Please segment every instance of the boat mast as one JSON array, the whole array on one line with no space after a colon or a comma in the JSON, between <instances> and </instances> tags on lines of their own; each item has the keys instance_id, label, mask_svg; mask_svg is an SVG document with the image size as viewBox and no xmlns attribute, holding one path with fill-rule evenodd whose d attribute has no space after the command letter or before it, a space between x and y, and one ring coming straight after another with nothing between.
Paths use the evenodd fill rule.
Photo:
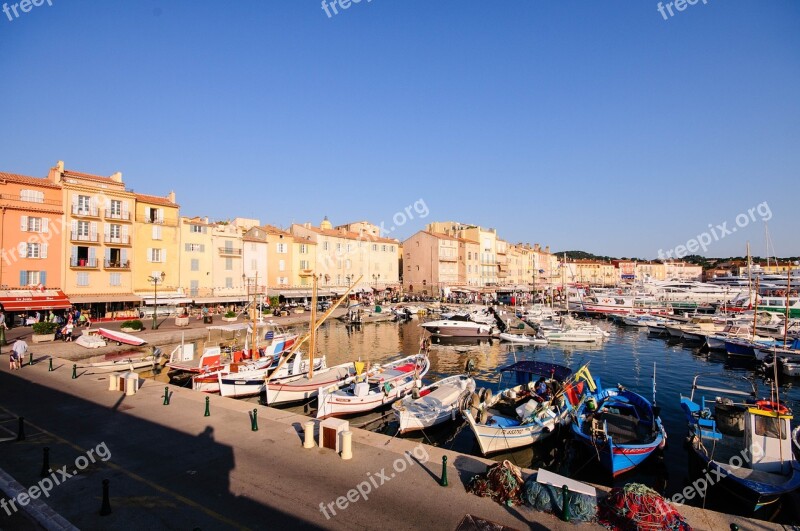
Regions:
<instances>
[{"instance_id":1,"label":"boat mast","mask_svg":"<svg viewBox=\"0 0 800 531\"><path fill-rule=\"evenodd\" d=\"M753 310L754 314L752 334L755 338L756 332L757 315L758 307L759 279L757 276L756 281L755 292L755 296L753 306Z\"/></svg>"},{"instance_id":2,"label":"boat mast","mask_svg":"<svg viewBox=\"0 0 800 531\"><path fill-rule=\"evenodd\" d=\"M258 346L258 324L256 320L256 302L258 287L258 273L256 270L255 277L255 284L254 288L253 299L251 302L251 324L253 328L252 333L252 342L253 348L252 359L259 359L260 356Z\"/></svg>"},{"instance_id":3,"label":"boat mast","mask_svg":"<svg viewBox=\"0 0 800 531\"><path fill-rule=\"evenodd\" d=\"M790 303L791 281L791 262L790 260L787 270L787 278L785 318L784 329L784 339L783 337L784 348L787 348L787 338L790 319Z\"/></svg>"},{"instance_id":4,"label":"boat mast","mask_svg":"<svg viewBox=\"0 0 800 531\"><path fill-rule=\"evenodd\" d=\"M747 266L748 284L748 288L749 302L752 308L753 304L752 278L751 264L752 264L749 241L747 243Z\"/></svg>"},{"instance_id":5,"label":"boat mast","mask_svg":"<svg viewBox=\"0 0 800 531\"><path fill-rule=\"evenodd\" d=\"M313 378L314 356L316 337L316 320L317 298L317 275L312 273L312 293L311 316L311 328L309 342L309 366L308 377L309 379Z\"/></svg>"}]
</instances>

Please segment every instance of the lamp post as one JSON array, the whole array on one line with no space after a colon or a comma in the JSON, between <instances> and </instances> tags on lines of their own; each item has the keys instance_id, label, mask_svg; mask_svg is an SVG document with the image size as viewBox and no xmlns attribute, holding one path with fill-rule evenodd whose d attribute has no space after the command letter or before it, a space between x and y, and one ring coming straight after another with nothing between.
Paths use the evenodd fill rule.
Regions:
<instances>
[{"instance_id":1,"label":"lamp post","mask_svg":"<svg viewBox=\"0 0 800 531\"><path fill-rule=\"evenodd\" d=\"M154 283L154 304L153 319L152 330L158 330L157 313L158 306L157 303L157 288L159 280L163 284L166 274L162 271L158 276L153 275L148 277L148 281Z\"/></svg>"}]
</instances>

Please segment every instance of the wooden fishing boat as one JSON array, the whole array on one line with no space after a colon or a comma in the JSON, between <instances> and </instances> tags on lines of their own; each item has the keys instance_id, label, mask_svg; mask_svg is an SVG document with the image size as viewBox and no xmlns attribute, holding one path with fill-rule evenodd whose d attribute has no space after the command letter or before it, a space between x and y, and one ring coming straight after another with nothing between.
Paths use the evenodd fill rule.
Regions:
<instances>
[{"instance_id":1,"label":"wooden fishing boat","mask_svg":"<svg viewBox=\"0 0 800 531\"><path fill-rule=\"evenodd\" d=\"M105 360L92 363L78 365L78 368L87 370L87 373L93 374L126 371L132 371L149 368L154 368L160 365L163 361L163 354L160 348L155 348L153 354L140 356L135 355L113 356L114 357L107 356Z\"/></svg>"},{"instance_id":2,"label":"wooden fishing boat","mask_svg":"<svg viewBox=\"0 0 800 531\"><path fill-rule=\"evenodd\" d=\"M413 431L423 429L456 419L464 398L475 391L475 380L466 374L450 376L426 386L419 390L419 396L414 398L413 393L393 403L392 408L399 425L399 433L403 434Z\"/></svg>"}]
</instances>

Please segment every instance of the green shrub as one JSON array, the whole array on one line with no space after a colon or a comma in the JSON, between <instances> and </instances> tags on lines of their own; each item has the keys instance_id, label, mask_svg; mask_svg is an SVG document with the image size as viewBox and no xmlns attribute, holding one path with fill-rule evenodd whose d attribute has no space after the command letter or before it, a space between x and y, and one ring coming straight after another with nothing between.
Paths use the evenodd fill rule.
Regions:
<instances>
[{"instance_id":1,"label":"green shrub","mask_svg":"<svg viewBox=\"0 0 800 531\"><path fill-rule=\"evenodd\" d=\"M277 308L280 304L278 296L271 296L269 299L269 303L270 307L275 308Z\"/></svg>"},{"instance_id":2,"label":"green shrub","mask_svg":"<svg viewBox=\"0 0 800 531\"><path fill-rule=\"evenodd\" d=\"M139 320L130 320L128 321L124 321L121 326L123 328L127 328L139 331L144 329L143 323Z\"/></svg>"},{"instance_id":3,"label":"green shrub","mask_svg":"<svg viewBox=\"0 0 800 531\"><path fill-rule=\"evenodd\" d=\"M39 322L33 324L32 327L33 333L37 335L45 335L54 334L58 326L58 323L48 322Z\"/></svg>"},{"instance_id":4,"label":"green shrub","mask_svg":"<svg viewBox=\"0 0 800 531\"><path fill-rule=\"evenodd\" d=\"M232 311L228 311L224 316L226 318L234 318L238 315L236 313Z\"/></svg>"}]
</instances>

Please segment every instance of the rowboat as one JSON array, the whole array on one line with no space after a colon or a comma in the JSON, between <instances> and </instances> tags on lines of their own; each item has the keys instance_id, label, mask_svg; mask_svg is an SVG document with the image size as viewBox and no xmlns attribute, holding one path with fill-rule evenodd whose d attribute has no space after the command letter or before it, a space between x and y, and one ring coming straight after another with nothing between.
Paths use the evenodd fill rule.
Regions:
<instances>
[{"instance_id":1,"label":"rowboat","mask_svg":"<svg viewBox=\"0 0 800 531\"><path fill-rule=\"evenodd\" d=\"M275 382L267 379L265 383L266 404L272 406L305 401L317 396L320 387L326 387L337 385L357 375L357 372L353 361L341 364L314 372L313 377L307 374Z\"/></svg>"},{"instance_id":2,"label":"rowboat","mask_svg":"<svg viewBox=\"0 0 800 531\"><path fill-rule=\"evenodd\" d=\"M131 371L147 368L154 368L161 364L163 356L161 349L155 347L154 354L143 356L132 356L116 357L99 362L77 365L81 369L87 369L87 373L104 373L130 370Z\"/></svg>"},{"instance_id":3,"label":"rowboat","mask_svg":"<svg viewBox=\"0 0 800 531\"><path fill-rule=\"evenodd\" d=\"M523 334L500 333L498 337L502 340L513 343L529 345L546 345L549 343L547 339L530 336Z\"/></svg>"},{"instance_id":4,"label":"rowboat","mask_svg":"<svg viewBox=\"0 0 800 531\"><path fill-rule=\"evenodd\" d=\"M475 390L475 381L465 373L447 377L422 388L419 392L419 397L407 396L392 405L393 412L399 424L399 433L401 434L423 429L449 421L455 420L459 412L461 401Z\"/></svg>"},{"instance_id":5,"label":"rowboat","mask_svg":"<svg viewBox=\"0 0 800 531\"><path fill-rule=\"evenodd\" d=\"M661 422L652 405L645 397L621 386L609 388L603 388L599 378L592 381L591 376L586 369L588 389L585 393L585 400L578 406L572 427L573 433L578 440L590 448L603 467L610 471L615 477L634 468L643 462L658 448L663 448L666 441L666 435Z\"/></svg>"},{"instance_id":6,"label":"rowboat","mask_svg":"<svg viewBox=\"0 0 800 531\"><path fill-rule=\"evenodd\" d=\"M339 385L320 387L318 391L318 405L316 417L321 419L370 411L389 404L411 392L412 387L426 374L431 363L425 354L417 354L399 359L386 364L374 366L370 372L350 379Z\"/></svg>"},{"instance_id":7,"label":"rowboat","mask_svg":"<svg viewBox=\"0 0 800 531\"><path fill-rule=\"evenodd\" d=\"M118 344L126 344L136 346L145 345L146 341L136 336L118 331L115 331L103 328L98 328L98 334L109 340L117 342Z\"/></svg>"},{"instance_id":8,"label":"rowboat","mask_svg":"<svg viewBox=\"0 0 800 531\"><path fill-rule=\"evenodd\" d=\"M270 374L270 380L277 383L301 375L308 374L309 362L308 358L301 358L299 351L295 354L293 363L287 363L276 369L278 363L273 363L266 367L226 372L221 371L217 373L218 385L218 390L221 396L238 398L258 395L264 391L266 386L266 376ZM319 371L326 367L325 355L314 360L314 370Z\"/></svg>"},{"instance_id":9,"label":"rowboat","mask_svg":"<svg viewBox=\"0 0 800 531\"><path fill-rule=\"evenodd\" d=\"M521 361L501 369L501 382L506 375L510 375L516 385L504 389L494 396L488 388L472 394L462 414L473 432L483 455L529 446L552 435L558 426L569 424L572 404L566 400L565 395L572 377L572 370L565 366L535 361ZM548 393L540 396L534 390L536 381L545 383Z\"/></svg>"}]
</instances>

